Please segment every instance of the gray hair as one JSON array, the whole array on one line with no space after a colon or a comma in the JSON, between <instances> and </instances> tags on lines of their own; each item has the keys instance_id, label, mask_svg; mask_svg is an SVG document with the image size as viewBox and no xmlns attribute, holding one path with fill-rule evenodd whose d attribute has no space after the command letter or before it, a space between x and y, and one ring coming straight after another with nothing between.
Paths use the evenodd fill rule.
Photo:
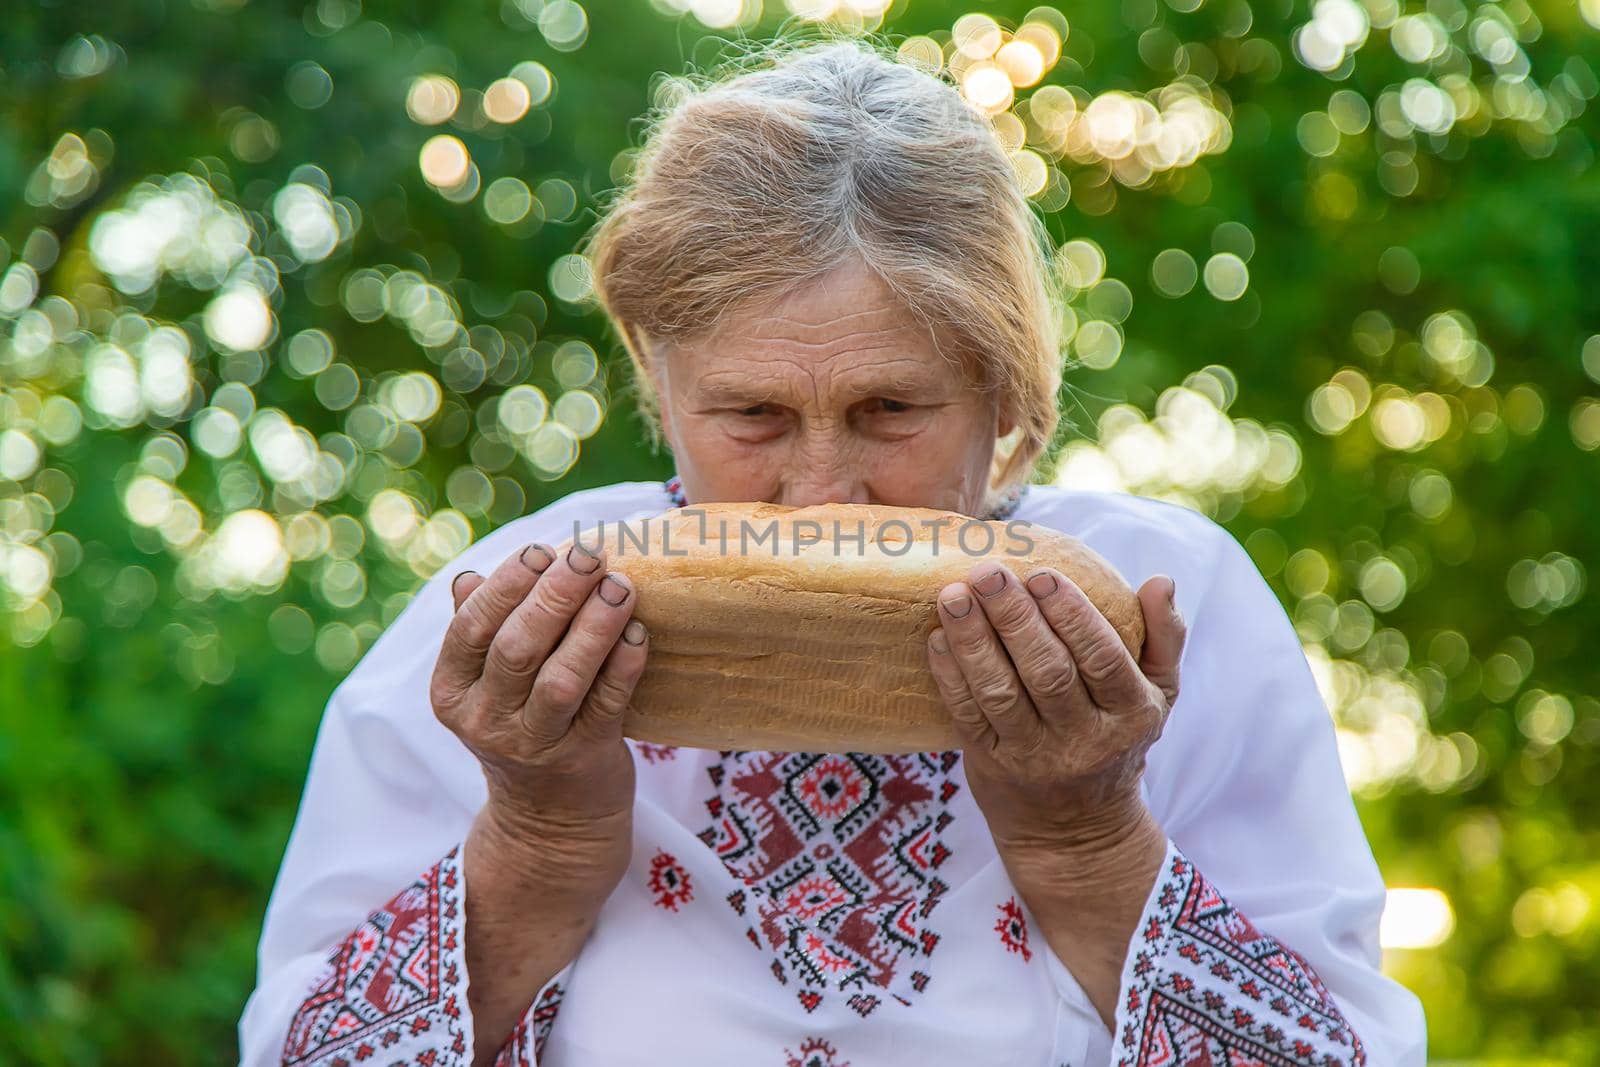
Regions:
<instances>
[{"instance_id":1,"label":"gray hair","mask_svg":"<svg viewBox=\"0 0 1600 1067\"><path fill-rule=\"evenodd\" d=\"M747 302L766 301L822 276L851 257L861 257L914 313L930 324L942 355L959 361L975 388L994 395L1016 425L1010 445L998 441L990 498L1029 477L1054 438L1062 376L1061 285L1053 264L1053 243L1021 188L1006 148L986 115L967 102L952 82L902 60L888 44L852 38L797 45L780 40L760 47L729 70L677 79L646 120L646 133L631 174L586 240L595 293L631 357L640 408L659 444L660 412L648 365L656 340L680 343L712 333L728 310Z\"/></svg>"}]
</instances>

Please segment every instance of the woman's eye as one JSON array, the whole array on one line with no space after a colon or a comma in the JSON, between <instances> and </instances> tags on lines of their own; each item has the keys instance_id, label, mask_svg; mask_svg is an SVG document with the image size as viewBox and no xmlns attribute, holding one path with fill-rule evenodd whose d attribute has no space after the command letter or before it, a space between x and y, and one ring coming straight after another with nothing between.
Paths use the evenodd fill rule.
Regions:
<instances>
[{"instance_id":1,"label":"woman's eye","mask_svg":"<svg viewBox=\"0 0 1600 1067\"><path fill-rule=\"evenodd\" d=\"M879 410L891 414L908 412L913 409L913 404L886 398L877 398L872 402L879 406Z\"/></svg>"},{"instance_id":2,"label":"woman's eye","mask_svg":"<svg viewBox=\"0 0 1600 1067\"><path fill-rule=\"evenodd\" d=\"M739 410L738 414L745 416L755 417L768 414L770 405L764 404L758 404Z\"/></svg>"}]
</instances>

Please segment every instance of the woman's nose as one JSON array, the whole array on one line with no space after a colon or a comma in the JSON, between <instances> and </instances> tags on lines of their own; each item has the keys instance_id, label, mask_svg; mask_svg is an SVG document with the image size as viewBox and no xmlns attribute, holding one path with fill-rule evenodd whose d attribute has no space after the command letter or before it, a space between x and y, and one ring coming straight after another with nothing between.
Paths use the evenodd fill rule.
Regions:
<instances>
[{"instance_id":1,"label":"woman's nose","mask_svg":"<svg viewBox=\"0 0 1600 1067\"><path fill-rule=\"evenodd\" d=\"M863 480L858 473L844 466L822 470L814 469L797 471L786 481L780 502L796 507L829 503L869 503L870 497Z\"/></svg>"},{"instance_id":2,"label":"woman's nose","mask_svg":"<svg viewBox=\"0 0 1600 1067\"><path fill-rule=\"evenodd\" d=\"M838 426L807 428L785 459L784 484L781 502L795 507L828 503L869 503L870 499L860 455Z\"/></svg>"}]
</instances>

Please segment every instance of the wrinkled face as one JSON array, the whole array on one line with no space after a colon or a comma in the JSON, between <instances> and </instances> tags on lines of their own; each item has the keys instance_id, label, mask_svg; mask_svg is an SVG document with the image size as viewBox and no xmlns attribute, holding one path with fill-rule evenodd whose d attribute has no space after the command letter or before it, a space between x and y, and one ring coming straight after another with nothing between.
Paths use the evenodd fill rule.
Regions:
<instances>
[{"instance_id":1,"label":"wrinkled face","mask_svg":"<svg viewBox=\"0 0 1600 1067\"><path fill-rule=\"evenodd\" d=\"M972 515L982 506L997 437L1011 430L994 400L980 395L961 368L937 353L929 327L910 313L874 273L854 260L805 289L795 291L769 306L729 317L712 337L686 346L657 345L653 364L665 431L689 502L762 501L799 506L833 501L941 508Z\"/></svg>"}]
</instances>

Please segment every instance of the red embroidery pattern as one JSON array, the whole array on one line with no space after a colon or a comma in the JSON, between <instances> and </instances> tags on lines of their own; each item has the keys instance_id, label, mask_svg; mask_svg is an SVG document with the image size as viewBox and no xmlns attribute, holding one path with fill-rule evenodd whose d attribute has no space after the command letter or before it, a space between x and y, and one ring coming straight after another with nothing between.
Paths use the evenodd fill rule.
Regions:
<instances>
[{"instance_id":1,"label":"red embroidery pattern","mask_svg":"<svg viewBox=\"0 0 1600 1067\"><path fill-rule=\"evenodd\" d=\"M752 912L751 942L775 954L772 971L782 985L795 979L797 999L808 1013L816 1010L828 990L847 994L845 1002L865 1018L883 1001L868 989L889 990L901 1004L927 984L926 969L906 975L902 960L928 957L940 940L926 921L948 886L935 873L952 853L938 838L952 819L946 807L959 788L948 778L960 755L956 752L907 755L727 752L708 771L715 791L706 804L713 823L699 835L746 886L727 898L736 913Z\"/></svg>"},{"instance_id":2,"label":"red embroidery pattern","mask_svg":"<svg viewBox=\"0 0 1600 1067\"><path fill-rule=\"evenodd\" d=\"M675 760L677 755L677 747L661 745L643 742L633 742L634 748L646 763L653 764Z\"/></svg>"},{"instance_id":3,"label":"red embroidery pattern","mask_svg":"<svg viewBox=\"0 0 1600 1067\"><path fill-rule=\"evenodd\" d=\"M323 1061L339 1065L380 1056L385 1063L401 1059L440 1065L458 1062L469 1052L460 1019L464 1006L460 1000L458 849L452 849L442 860L363 921L330 955L329 961L289 1025L282 1058L285 1067Z\"/></svg>"},{"instance_id":4,"label":"red embroidery pattern","mask_svg":"<svg viewBox=\"0 0 1600 1067\"><path fill-rule=\"evenodd\" d=\"M1026 919L1016 899L1013 897L997 907L1001 914L994 927L1007 951L1020 954L1025 962L1031 962L1032 953L1028 943L1029 936Z\"/></svg>"},{"instance_id":5,"label":"red embroidery pattern","mask_svg":"<svg viewBox=\"0 0 1600 1067\"><path fill-rule=\"evenodd\" d=\"M676 912L681 904L693 899L692 879L689 874L672 855L658 849L651 862L648 880L649 888L656 895L654 903L659 907Z\"/></svg>"},{"instance_id":6,"label":"red embroidery pattern","mask_svg":"<svg viewBox=\"0 0 1600 1067\"><path fill-rule=\"evenodd\" d=\"M534 1032L535 1054L536 1059L542 1055L555 1021L566 990L560 983L552 983L543 992L531 1011Z\"/></svg>"},{"instance_id":7,"label":"red embroidery pattern","mask_svg":"<svg viewBox=\"0 0 1600 1067\"><path fill-rule=\"evenodd\" d=\"M492 1067L535 1067L534 1054L530 1054L530 1046L532 1011L524 1014L493 1061Z\"/></svg>"},{"instance_id":8,"label":"red embroidery pattern","mask_svg":"<svg viewBox=\"0 0 1600 1067\"><path fill-rule=\"evenodd\" d=\"M542 1055L564 993L564 987L557 981L547 986L538 999L524 1014L493 1062L493 1067L534 1067Z\"/></svg>"},{"instance_id":9,"label":"red embroidery pattern","mask_svg":"<svg viewBox=\"0 0 1600 1067\"><path fill-rule=\"evenodd\" d=\"M1169 846L1165 880L1160 885L1138 949L1130 955L1123 976L1124 997L1114 1031L1120 1035L1118 1067L1150 1067L1202 1063L1303 1067L1359 1067L1368 1061L1363 1047L1323 983L1305 959L1258 930L1205 879L1175 846Z\"/></svg>"},{"instance_id":10,"label":"red embroidery pattern","mask_svg":"<svg viewBox=\"0 0 1600 1067\"><path fill-rule=\"evenodd\" d=\"M838 1054L835 1048L825 1040L818 1038L810 1038L802 1043L798 1054L785 1048L786 1060L785 1067L851 1067L847 1061L840 1061L835 1058Z\"/></svg>"}]
</instances>

